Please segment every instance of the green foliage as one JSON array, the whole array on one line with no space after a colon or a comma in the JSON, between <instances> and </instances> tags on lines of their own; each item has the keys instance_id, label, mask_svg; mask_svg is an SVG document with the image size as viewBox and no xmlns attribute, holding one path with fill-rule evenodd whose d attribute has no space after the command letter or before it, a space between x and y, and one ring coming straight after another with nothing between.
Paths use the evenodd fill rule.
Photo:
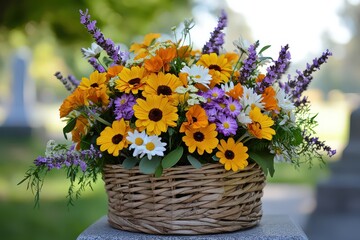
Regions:
<instances>
[{"instance_id":1,"label":"green foliage","mask_svg":"<svg viewBox=\"0 0 360 240\"><path fill-rule=\"evenodd\" d=\"M162 162L162 166L164 169L169 168L173 166L179 161L182 156L183 152L183 148L181 145L174 150L169 153L163 158Z\"/></svg>"},{"instance_id":2,"label":"green foliage","mask_svg":"<svg viewBox=\"0 0 360 240\"><path fill-rule=\"evenodd\" d=\"M190 163L193 167L198 169L201 168L202 165L200 161L191 155L188 155L187 158Z\"/></svg>"},{"instance_id":3,"label":"green foliage","mask_svg":"<svg viewBox=\"0 0 360 240\"><path fill-rule=\"evenodd\" d=\"M140 172L144 173L145 174L154 174L158 168L161 162L161 158L157 156L154 157L153 156L151 160L149 159L145 156L140 160L139 167Z\"/></svg>"},{"instance_id":4,"label":"green foliage","mask_svg":"<svg viewBox=\"0 0 360 240\"><path fill-rule=\"evenodd\" d=\"M265 175L270 174L271 177L273 177L275 171L274 166L274 155L268 152L264 151L254 152L256 151L249 151L249 153L248 153L251 159L255 161L256 163L260 165Z\"/></svg>"}]
</instances>

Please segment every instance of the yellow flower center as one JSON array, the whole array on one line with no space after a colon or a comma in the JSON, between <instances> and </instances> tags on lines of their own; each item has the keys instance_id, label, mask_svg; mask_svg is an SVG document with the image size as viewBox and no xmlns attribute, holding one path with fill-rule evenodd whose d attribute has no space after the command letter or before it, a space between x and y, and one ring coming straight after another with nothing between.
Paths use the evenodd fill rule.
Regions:
<instances>
[{"instance_id":1,"label":"yellow flower center","mask_svg":"<svg viewBox=\"0 0 360 240\"><path fill-rule=\"evenodd\" d=\"M225 129L228 129L230 126L228 122L225 122L223 125Z\"/></svg>"},{"instance_id":2,"label":"yellow flower center","mask_svg":"<svg viewBox=\"0 0 360 240\"><path fill-rule=\"evenodd\" d=\"M215 91L213 94L212 92L212 97L218 97L218 95Z\"/></svg>"},{"instance_id":3,"label":"yellow flower center","mask_svg":"<svg viewBox=\"0 0 360 240\"><path fill-rule=\"evenodd\" d=\"M224 104L219 104L219 106L223 109L227 106Z\"/></svg>"},{"instance_id":4,"label":"yellow flower center","mask_svg":"<svg viewBox=\"0 0 360 240\"><path fill-rule=\"evenodd\" d=\"M138 138L135 139L135 144L139 146L143 144L143 139L138 137Z\"/></svg>"},{"instance_id":5,"label":"yellow flower center","mask_svg":"<svg viewBox=\"0 0 360 240\"><path fill-rule=\"evenodd\" d=\"M146 144L146 149L150 151L151 151L155 149L155 144L151 142L150 142Z\"/></svg>"},{"instance_id":6,"label":"yellow flower center","mask_svg":"<svg viewBox=\"0 0 360 240\"><path fill-rule=\"evenodd\" d=\"M229 108L232 112L236 110L236 106L233 104L231 104Z\"/></svg>"},{"instance_id":7,"label":"yellow flower center","mask_svg":"<svg viewBox=\"0 0 360 240\"><path fill-rule=\"evenodd\" d=\"M200 75L196 75L195 77L196 79L200 79L202 77Z\"/></svg>"}]
</instances>

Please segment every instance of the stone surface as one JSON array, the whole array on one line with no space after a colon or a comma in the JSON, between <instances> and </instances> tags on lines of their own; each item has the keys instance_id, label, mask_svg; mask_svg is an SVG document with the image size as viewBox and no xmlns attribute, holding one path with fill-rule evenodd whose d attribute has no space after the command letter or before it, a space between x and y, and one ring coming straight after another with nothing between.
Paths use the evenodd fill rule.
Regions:
<instances>
[{"instance_id":1,"label":"stone surface","mask_svg":"<svg viewBox=\"0 0 360 240\"><path fill-rule=\"evenodd\" d=\"M25 48L19 48L14 54L12 60L12 69L11 90L10 97L9 101L7 105L7 115L3 124L0 128L1 136L8 137L26 137L30 136L32 129L29 120L29 115L35 101L35 90L34 86L29 78L28 67L30 61L31 55L29 50Z\"/></svg>"},{"instance_id":2,"label":"stone surface","mask_svg":"<svg viewBox=\"0 0 360 240\"><path fill-rule=\"evenodd\" d=\"M317 188L316 197L317 206L315 210L309 217L305 231L310 239L319 240L325 239L327 240L348 239L360 239L360 150L360 107L351 114L350 123L350 133L349 141L343 152L341 159L335 163L330 165L331 169L331 173L330 178L326 181L318 184Z\"/></svg>"},{"instance_id":3,"label":"stone surface","mask_svg":"<svg viewBox=\"0 0 360 240\"><path fill-rule=\"evenodd\" d=\"M179 240L183 239L204 240L230 240L241 239L248 240L252 239L265 240L303 240L308 239L300 227L296 224L286 215L265 215L258 226L246 230L228 233L205 235L188 236L176 235L153 235L123 231L116 229L110 227L107 222L107 217L105 216L100 219L88 228L78 236L77 240L111 240L109 239L118 240L132 239L143 240Z\"/></svg>"}]
</instances>

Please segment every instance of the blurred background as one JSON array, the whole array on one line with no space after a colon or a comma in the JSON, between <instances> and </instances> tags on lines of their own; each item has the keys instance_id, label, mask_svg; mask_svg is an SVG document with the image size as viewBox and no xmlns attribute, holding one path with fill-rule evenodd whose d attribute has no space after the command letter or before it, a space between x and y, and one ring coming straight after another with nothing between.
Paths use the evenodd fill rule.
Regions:
<instances>
[{"instance_id":1,"label":"blurred background","mask_svg":"<svg viewBox=\"0 0 360 240\"><path fill-rule=\"evenodd\" d=\"M150 32L158 32L171 37L171 27L177 26L186 18L194 18L196 25L191 35L196 47L201 48L210 37L210 33L217 24L217 18L222 8L228 12L229 23L226 33L226 50L234 50L232 42L242 37L252 43L259 39L261 45L273 45L265 54L277 58L280 47L289 44L292 57L292 65L288 72L294 75L296 69L302 70L325 50L330 49L333 55L319 72L315 73L311 87L306 93L312 103L313 113L319 112L317 132L321 139L338 151L337 155L328 160L329 164L320 168L316 163L310 170L306 165L296 169L285 164L277 164L275 178L269 178L264 197L264 214L286 214L305 229L310 216L317 207L316 194L318 184L332 177L331 165L340 160L349 136L349 119L351 112L359 106L360 78L360 9L359 0L314 0L292 1L281 0L273 1L259 0L255 1L235 0L218 1L214 0L120 0L86 1L58 0L50 1L38 0L28 1L24 0L8 1L1 0L0 17L0 200L0 235L2 239L73 239L92 223L107 213L106 195L101 180L96 184L93 191L86 191L73 207L66 205L67 184L62 173L50 173L42 191L40 208L35 210L32 192L26 189L26 185L17 185L34 159L43 153L48 139L63 139L62 132L64 125L59 118L58 109L67 92L60 82L53 76L58 70L66 76L72 74L79 79L91 72L92 68L82 56L80 49L90 47L93 40L79 21L79 9L87 9L106 37L128 46L135 41L141 40L143 35Z\"/></svg>"}]
</instances>

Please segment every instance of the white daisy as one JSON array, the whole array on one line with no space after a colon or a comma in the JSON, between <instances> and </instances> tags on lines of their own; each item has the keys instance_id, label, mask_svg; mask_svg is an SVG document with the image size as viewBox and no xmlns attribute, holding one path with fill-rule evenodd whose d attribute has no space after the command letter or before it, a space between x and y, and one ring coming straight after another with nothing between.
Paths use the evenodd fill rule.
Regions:
<instances>
[{"instance_id":1,"label":"white daisy","mask_svg":"<svg viewBox=\"0 0 360 240\"><path fill-rule=\"evenodd\" d=\"M165 146L168 144L166 143L161 142L161 137L159 137L156 135L152 135L147 138L146 142L144 142L144 148L142 148L142 152L140 156L141 158L146 154L148 159L151 160L153 155L154 156L156 155L159 156L164 156L164 153L166 150Z\"/></svg>"},{"instance_id":2,"label":"white daisy","mask_svg":"<svg viewBox=\"0 0 360 240\"><path fill-rule=\"evenodd\" d=\"M188 79L189 83L193 83L192 82L201 84L207 87L210 83L210 81L212 78L210 74L209 73L209 69L204 67L205 66L197 65L192 65L191 67L185 66L181 69L182 74L183 73L187 73L188 75Z\"/></svg>"},{"instance_id":3,"label":"white daisy","mask_svg":"<svg viewBox=\"0 0 360 240\"><path fill-rule=\"evenodd\" d=\"M227 83L221 84L221 88L225 93L230 92L233 88L234 90L234 83L231 81L230 81Z\"/></svg>"},{"instance_id":4,"label":"white daisy","mask_svg":"<svg viewBox=\"0 0 360 240\"><path fill-rule=\"evenodd\" d=\"M246 125L252 123L252 122L251 118L250 118L248 113L242 112L237 116L238 121L242 124Z\"/></svg>"},{"instance_id":5,"label":"white daisy","mask_svg":"<svg viewBox=\"0 0 360 240\"><path fill-rule=\"evenodd\" d=\"M91 47L87 49L85 48L81 48L81 52L82 52L84 57L86 58L90 58L93 57L98 58L100 54L103 49L97 44L94 41L91 45Z\"/></svg>"},{"instance_id":6,"label":"white daisy","mask_svg":"<svg viewBox=\"0 0 360 240\"><path fill-rule=\"evenodd\" d=\"M256 106L260 108L262 110L264 109L264 105L262 102L263 97L262 96L255 93L254 93L252 88L248 88L244 86L243 89L244 90L243 93L242 97L240 98L240 102L243 107L243 108L245 111L245 113L249 113L252 108L252 107Z\"/></svg>"},{"instance_id":7,"label":"white daisy","mask_svg":"<svg viewBox=\"0 0 360 240\"><path fill-rule=\"evenodd\" d=\"M128 135L126 139L130 142L131 142L131 145L129 147L130 151L132 149L134 149L133 156L136 157L141 154L142 154L145 148L145 144L148 140L149 136L147 135L145 131L141 132L139 132L136 130L132 133L133 132L128 132Z\"/></svg>"},{"instance_id":8,"label":"white daisy","mask_svg":"<svg viewBox=\"0 0 360 240\"><path fill-rule=\"evenodd\" d=\"M276 92L276 98L278 102L278 106L285 112L289 112L296 108L291 100L291 96L290 95L285 93L284 89L282 89L279 87L277 87Z\"/></svg>"}]
</instances>

